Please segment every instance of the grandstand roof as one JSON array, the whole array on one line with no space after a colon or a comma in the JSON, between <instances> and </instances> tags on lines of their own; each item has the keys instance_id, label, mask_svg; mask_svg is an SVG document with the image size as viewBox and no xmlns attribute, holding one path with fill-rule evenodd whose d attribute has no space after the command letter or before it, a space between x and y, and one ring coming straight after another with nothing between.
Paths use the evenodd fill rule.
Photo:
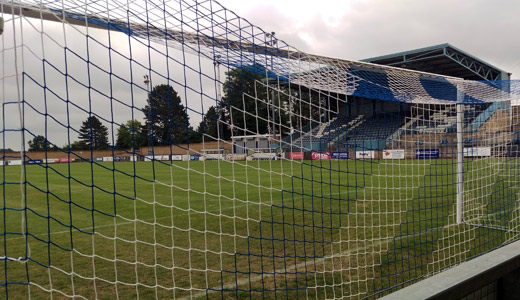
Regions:
<instances>
[{"instance_id":1,"label":"grandstand roof","mask_svg":"<svg viewBox=\"0 0 520 300\"><path fill-rule=\"evenodd\" d=\"M463 79L493 81L496 80L510 80L511 73L506 72L478 58L447 43L438 45L412 50L385 55L361 60L363 62L368 62L376 64L385 65L432 73L443 75L458 77Z\"/></svg>"}]
</instances>

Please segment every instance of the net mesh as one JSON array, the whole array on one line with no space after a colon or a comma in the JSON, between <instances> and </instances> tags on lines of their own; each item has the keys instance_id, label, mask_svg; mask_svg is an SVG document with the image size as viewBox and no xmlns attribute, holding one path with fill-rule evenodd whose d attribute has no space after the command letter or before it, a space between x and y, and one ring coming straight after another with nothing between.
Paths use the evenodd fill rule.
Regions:
<instances>
[{"instance_id":1,"label":"net mesh","mask_svg":"<svg viewBox=\"0 0 520 300\"><path fill-rule=\"evenodd\" d=\"M362 298L382 295L518 239L518 102L520 87L516 81L481 82L303 53L212 1L0 1L0 12L6 26L0 38L2 116L1 129L2 166L0 224L0 292L7 298L149 299L154 298Z\"/></svg>"}]
</instances>

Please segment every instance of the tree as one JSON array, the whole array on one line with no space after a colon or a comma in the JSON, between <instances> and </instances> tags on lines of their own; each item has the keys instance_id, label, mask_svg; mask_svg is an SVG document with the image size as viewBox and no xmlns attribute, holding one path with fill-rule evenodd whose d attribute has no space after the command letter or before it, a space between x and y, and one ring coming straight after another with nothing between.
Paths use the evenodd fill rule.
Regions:
<instances>
[{"instance_id":1,"label":"tree","mask_svg":"<svg viewBox=\"0 0 520 300\"><path fill-rule=\"evenodd\" d=\"M289 89L290 97L289 106L288 110L291 112L291 127L297 130L301 130L305 127L309 125L313 121L319 121L323 111L322 105L320 103L319 95L311 95L311 92L307 91L302 91L295 89Z\"/></svg>"},{"instance_id":2,"label":"tree","mask_svg":"<svg viewBox=\"0 0 520 300\"><path fill-rule=\"evenodd\" d=\"M189 128L188 138L188 142L191 143L198 143L202 142L202 134L194 129L191 125Z\"/></svg>"},{"instance_id":3,"label":"tree","mask_svg":"<svg viewBox=\"0 0 520 300\"><path fill-rule=\"evenodd\" d=\"M43 136L42 135L38 135L28 142L29 148L28 152L38 152L45 151L46 149L46 144L48 144L48 143L47 139Z\"/></svg>"},{"instance_id":4,"label":"tree","mask_svg":"<svg viewBox=\"0 0 520 300\"><path fill-rule=\"evenodd\" d=\"M224 85L224 94L219 109L224 114L219 118L230 125L224 128L221 136L226 139L229 132L235 135L243 135L275 133L284 135L288 133L289 129L287 109L289 106L289 94L279 88L272 89L265 83L266 69L260 65L253 65L248 67L231 69L227 74L227 79Z\"/></svg>"},{"instance_id":5,"label":"tree","mask_svg":"<svg viewBox=\"0 0 520 300\"><path fill-rule=\"evenodd\" d=\"M144 128L140 121L134 120L129 120L121 126L117 129L117 135L116 146L122 149L137 149L141 147L146 145L147 141L146 135L142 132Z\"/></svg>"},{"instance_id":6,"label":"tree","mask_svg":"<svg viewBox=\"0 0 520 300\"><path fill-rule=\"evenodd\" d=\"M145 116L145 124L150 140L156 145L169 145L186 143L189 133L189 118L185 107L182 105L181 100L176 91L170 85L162 84L154 87L152 91L148 94L147 105L142 109Z\"/></svg>"},{"instance_id":7,"label":"tree","mask_svg":"<svg viewBox=\"0 0 520 300\"><path fill-rule=\"evenodd\" d=\"M217 140L219 137L219 124L218 120L219 120L218 114L215 106L210 106L199 125L197 131L201 136L205 134L204 140L207 141Z\"/></svg>"},{"instance_id":8,"label":"tree","mask_svg":"<svg viewBox=\"0 0 520 300\"><path fill-rule=\"evenodd\" d=\"M82 124L79 131L80 131L79 141L82 149L104 150L109 148L108 141L108 130L106 126L104 126L98 118L93 116L87 118Z\"/></svg>"},{"instance_id":9,"label":"tree","mask_svg":"<svg viewBox=\"0 0 520 300\"><path fill-rule=\"evenodd\" d=\"M71 143L69 147L71 151L75 151L86 150L88 150L83 147L85 146L79 141L75 141Z\"/></svg>"}]
</instances>

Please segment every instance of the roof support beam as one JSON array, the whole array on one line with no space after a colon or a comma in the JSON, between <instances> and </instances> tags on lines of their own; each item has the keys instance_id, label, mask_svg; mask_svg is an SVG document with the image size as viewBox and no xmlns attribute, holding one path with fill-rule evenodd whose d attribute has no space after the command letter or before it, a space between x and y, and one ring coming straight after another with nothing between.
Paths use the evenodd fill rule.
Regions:
<instances>
[{"instance_id":1,"label":"roof support beam","mask_svg":"<svg viewBox=\"0 0 520 300\"><path fill-rule=\"evenodd\" d=\"M495 71L488 67L482 64L455 50L450 48L451 47L446 47L444 50L445 55L457 63L478 75L480 77L484 80L490 81L499 80L501 75L500 72Z\"/></svg>"}]
</instances>

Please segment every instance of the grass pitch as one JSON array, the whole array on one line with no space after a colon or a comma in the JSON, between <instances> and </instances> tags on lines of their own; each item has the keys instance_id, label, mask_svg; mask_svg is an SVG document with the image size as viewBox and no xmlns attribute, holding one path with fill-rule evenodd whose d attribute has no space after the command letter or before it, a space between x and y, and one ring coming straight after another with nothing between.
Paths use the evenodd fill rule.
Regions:
<instances>
[{"instance_id":1,"label":"grass pitch","mask_svg":"<svg viewBox=\"0 0 520 300\"><path fill-rule=\"evenodd\" d=\"M70 297L112 299L118 295L120 299L217 298L297 298L363 297L384 294L396 286L494 248L511 238L506 231L476 228L469 225L455 225L455 162L451 160L412 161L276 161L232 162L220 161L192 162L120 162L95 164L83 163L25 166L24 184L20 186L21 166L2 167L1 244L0 295L10 298L57 299ZM517 191L510 172L505 175L494 164L469 161L465 166L468 171L468 196L478 200L467 202L478 222L480 213L513 211ZM500 218L511 219L514 215L502 213ZM470 171L478 168L480 176Z\"/></svg>"}]
</instances>

